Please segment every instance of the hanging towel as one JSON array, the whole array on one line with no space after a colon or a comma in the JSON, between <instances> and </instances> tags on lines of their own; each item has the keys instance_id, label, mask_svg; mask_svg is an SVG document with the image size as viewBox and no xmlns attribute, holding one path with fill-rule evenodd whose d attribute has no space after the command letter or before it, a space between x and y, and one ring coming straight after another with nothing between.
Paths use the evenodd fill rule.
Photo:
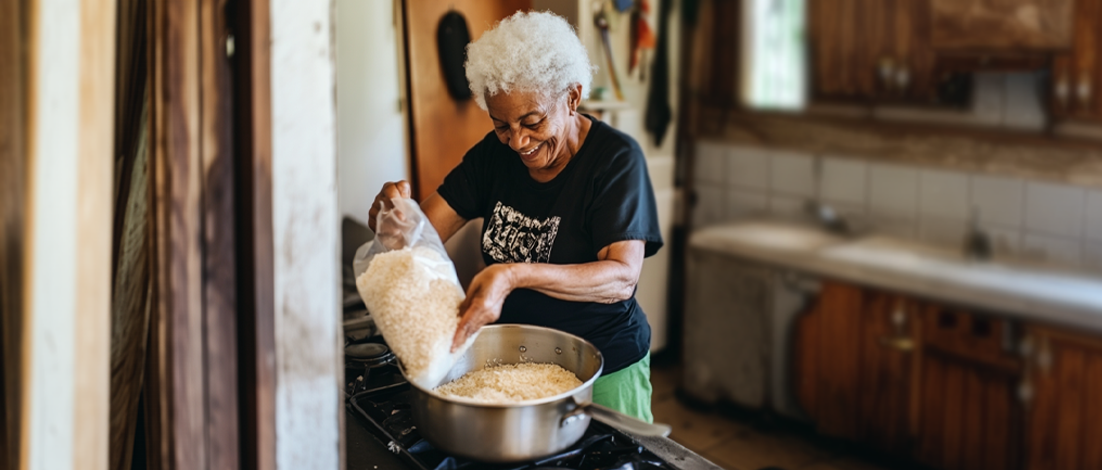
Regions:
<instances>
[{"instance_id":1,"label":"hanging towel","mask_svg":"<svg viewBox=\"0 0 1102 470\"><path fill-rule=\"evenodd\" d=\"M654 137L656 146L660 146L667 130L672 117L672 110L669 100L669 75L668 38L669 32L668 21L671 9L671 0L660 0L659 16L658 45L651 75L651 81L644 122L645 127Z\"/></svg>"}]
</instances>

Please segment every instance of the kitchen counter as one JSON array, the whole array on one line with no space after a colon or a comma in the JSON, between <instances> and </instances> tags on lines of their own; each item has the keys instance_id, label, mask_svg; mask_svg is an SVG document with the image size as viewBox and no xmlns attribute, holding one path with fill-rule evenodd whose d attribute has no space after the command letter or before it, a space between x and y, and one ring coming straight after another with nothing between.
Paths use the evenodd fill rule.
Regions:
<instances>
[{"instance_id":1,"label":"kitchen counter","mask_svg":"<svg viewBox=\"0 0 1102 470\"><path fill-rule=\"evenodd\" d=\"M1022 319L1059 325L1102 333L1102 275L1039 262L1008 260L975 261L964 258L960 252L902 239L876 235L845 237L832 235L813 225L787 221L765 220L749 220L701 229L691 235L690 246L729 254L740 258L814 275L966 306Z\"/></svg>"}]
</instances>

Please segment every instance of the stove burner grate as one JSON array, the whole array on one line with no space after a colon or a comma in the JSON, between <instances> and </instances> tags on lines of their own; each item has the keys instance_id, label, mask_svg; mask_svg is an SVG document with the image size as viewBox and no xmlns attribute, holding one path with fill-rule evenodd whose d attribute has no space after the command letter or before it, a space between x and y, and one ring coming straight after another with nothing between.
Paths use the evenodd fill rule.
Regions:
<instances>
[{"instance_id":1,"label":"stove burner grate","mask_svg":"<svg viewBox=\"0 0 1102 470\"><path fill-rule=\"evenodd\" d=\"M449 455L435 448L421 437L412 419L411 401L412 397L408 384L399 387L389 386L358 393L350 398L348 404L358 416L366 420L376 437L390 449L416 468L424 470L455 470L487 468L497 470L531 470L555 468L576 469L608 469L621 470L672 469L670 465L623 433L603 423L593 420L582 439L572 447L558 454L535 461L509 465L492 465Z\"/></svg>"}]
</instances>

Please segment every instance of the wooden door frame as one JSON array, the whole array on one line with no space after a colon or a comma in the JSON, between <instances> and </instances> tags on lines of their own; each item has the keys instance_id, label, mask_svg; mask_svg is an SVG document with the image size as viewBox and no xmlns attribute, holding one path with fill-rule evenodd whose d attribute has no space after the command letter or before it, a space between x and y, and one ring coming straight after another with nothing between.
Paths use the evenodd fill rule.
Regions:
<instances>
[{"instance_id":1,"label":"wooden door frame","mask_svg":"<svg viewBox=\"0 0 1102 470\"><path fill-rule=\"evenodd\" d=\"M242 469L274 470L276 454L275 390L276 354L274 323L274 283L272 205L272 163L269 0L237 0L233 21L236 50L234 61L234 113L236 193L238 203L236 261L238 269L238 345L242 447Z\"/></svg>"},{"instance_id":2,"label":"wooden door frame","mask_svg":"<svg viewBox=\"0 0 1102 470\"><path fill-rule=\"evenodd\" d=\"M154 266L154 307L151 322L146 404L150 468L242 468L275 469L275 356L272 276L271 161L268 0L160 0L150 6L151 148Z\"/></svg>"},{"instance_id":3,"label":"wooden door frame","mask_svg":"<svg viewBox=\"0 0 1102 470\"><path fill-rule=\"evenodd\" d=\"M21 404L22 390L21 383L24 361L15 359L23 356L23 293L22 270L26 243L23 237L25 223L27 166L24 141L26 129L24 120L25 100L24 74L26 57L20 45L24 43L26 32L23 27L25 11L21 1L0 2L0 62L6 65L0 69L0 312L5 312L0 318L0 468L17 468L20 430L23 412Z\"/></svg>"}]
</instances>

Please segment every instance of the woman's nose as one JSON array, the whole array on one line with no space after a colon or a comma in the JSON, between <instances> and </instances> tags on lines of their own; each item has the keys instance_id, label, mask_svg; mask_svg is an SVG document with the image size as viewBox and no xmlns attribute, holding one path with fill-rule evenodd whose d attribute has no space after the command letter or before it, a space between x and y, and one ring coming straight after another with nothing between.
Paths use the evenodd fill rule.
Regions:
<instances>
[{"instance_id":1,"label":"woman's nose","mask_svg":"<svg viewBox=\"0 0 1102 470\"><path fill-rule=\"evenodd\" d=\"M525 148L528 144L530 140L526 133L521 130L511 132L510 141L510 147L515 151L519 152Z\"/></svg>"}]
</instances>

